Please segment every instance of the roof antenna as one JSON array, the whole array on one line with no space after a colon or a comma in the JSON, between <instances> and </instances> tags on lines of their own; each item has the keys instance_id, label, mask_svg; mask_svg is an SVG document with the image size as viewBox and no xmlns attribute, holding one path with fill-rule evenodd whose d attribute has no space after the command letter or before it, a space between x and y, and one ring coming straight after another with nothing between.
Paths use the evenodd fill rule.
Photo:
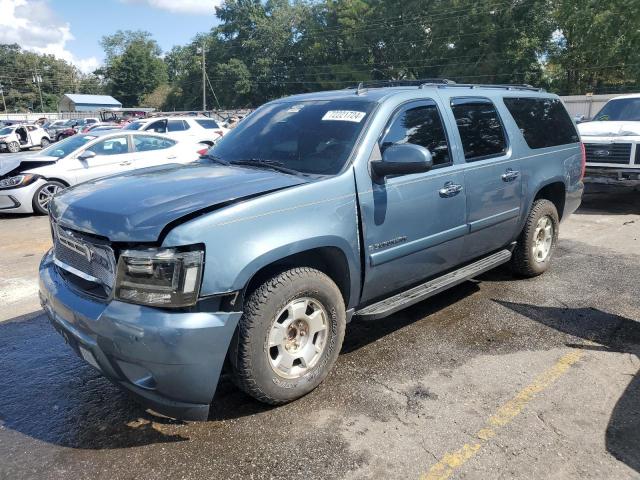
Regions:
<instances>
[{"instance_id":1,"label":"roof antenna","mask_svg":"<svg viewBox=\"0 0 640 480\"><path fill-rule=\"evenodd\" d=\"M359 83L356 90L356 95L358 95L358 96L365 92L366 90L364 87L364 82L359 82Z\"/></svg>"}]
</instances>

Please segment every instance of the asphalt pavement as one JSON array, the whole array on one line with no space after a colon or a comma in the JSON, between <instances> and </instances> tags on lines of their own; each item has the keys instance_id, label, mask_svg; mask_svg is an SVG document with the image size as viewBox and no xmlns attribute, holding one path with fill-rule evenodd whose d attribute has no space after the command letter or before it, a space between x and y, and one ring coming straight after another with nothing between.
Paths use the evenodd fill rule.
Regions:
<instances>
[{"instance_id":1,"label":"asphalt pavement","mask_svg":"<svg viewBox=\"0 0 640 480\"><path fill-rule=\"evenodd\" d=\"M588 193L579 212L564 222L552 270L532 280L515 279L503 267L382 321L349 324L343 350L331 375L317 390L297 401L281 407L268 407L240 393L223 377L208 422L185 423L152 416L74 355L50 326L37 305L36 264L51 242L46 218L0 216L0 479L224 479L228 478L373 479L490 479L640 479L640 191L600 189Z\"/></svg>"}]
</instances>

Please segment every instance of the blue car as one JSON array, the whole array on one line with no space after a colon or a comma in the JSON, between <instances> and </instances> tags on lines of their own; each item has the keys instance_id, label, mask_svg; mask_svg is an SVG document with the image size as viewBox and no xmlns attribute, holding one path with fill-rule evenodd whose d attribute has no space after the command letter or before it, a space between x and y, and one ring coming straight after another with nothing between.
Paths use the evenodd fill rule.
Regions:
<instances>
[{"instance_id":1,"label":"blue car","mask_svg":"<svg viewBox=\"0 0 640 480\"><path fill-rule=\"evenodd\" d=\"M528 86L483 86L434 81L416 85L372 86L294 96L270 102L254 111L195 164L152 167L84 183L59 192L49 204L53 249L41 260L40 299L54 326L80 356L114 382L131 391L151 409L162 414L185 419L206 419L223 366L241 389L259 400L278 406L307 394L322 382L337 360L348 321L372 321L392 314L508 261L517 277L533 277L550 268L561 222L578 208L582 197L585 156L576 128L558 97Z\"/></svg>"}]
</instances>

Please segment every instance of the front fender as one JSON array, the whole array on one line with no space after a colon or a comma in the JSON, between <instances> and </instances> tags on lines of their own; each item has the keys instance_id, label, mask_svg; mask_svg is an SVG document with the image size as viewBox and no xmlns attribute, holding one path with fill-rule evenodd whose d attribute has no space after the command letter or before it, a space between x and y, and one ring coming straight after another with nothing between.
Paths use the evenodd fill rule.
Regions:
<instances>
[{"instance_id":1,"label":"front fender","mask_svg":"<svg viewBox=\"0 0 640 480\"><path fill-rule=\"evenodd\" d=\"M163 246L167 247L200 243L205 243L206 258L201 295L214 295L241 290L258 270L274 262L293 254L320 247L334 247L340 249L347 261L351 283L351 296L349 304L353 305L360 292L360 259L358 221L353 172L349 170L342 175L297 186L271 193L218 210L185 222L173 228L164 239Z\"/></svg>"}]
</instances>

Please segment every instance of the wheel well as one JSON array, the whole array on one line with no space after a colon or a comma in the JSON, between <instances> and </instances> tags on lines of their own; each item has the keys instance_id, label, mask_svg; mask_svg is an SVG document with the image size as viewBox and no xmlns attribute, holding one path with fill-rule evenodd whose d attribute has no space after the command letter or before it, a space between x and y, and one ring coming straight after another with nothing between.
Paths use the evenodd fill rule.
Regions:
<instances>
[{"instance_id":1,"label":"wheel well","mask_svg":"<svg viewBox=\"0 0 640 480\"><path fill-rule=\"evenodd\" d=\"M348 263L345 255L339 248L333 247L320 247L295 254L285 257L262 268L257 272L253 276L247 285L244 292L245 297L266 280L288 269L299 267L307 267L314 268L324 273L331 278L341 291L346 306L349 302L350 288L350 277Z\"/></svg>"},{"instance_id":2,"label":"wheel well","mask_svg":"<svg viewBox=\"0 0 640 480\"><path fill-rule=\"evenodd\" d=\"M534 199L534 201L541 199L545 199L551 201L555 205L560 219L562 219L564 209L566 194L566 188L564 182L557 182L547 185L539 190Z\"/></svg>"},{"instance_id":3,"label":"wheel well","mask_svg":"<svg viewBox=\"0 0 640 480\"><path fill-rule=\"evenodd\" d=\"M45 178L46 181L55 181L61 183L67 187L71 186L70 185L69 183L63 180L62 179L49 177L50 178Z\"/></svg>"}]
</instances>

